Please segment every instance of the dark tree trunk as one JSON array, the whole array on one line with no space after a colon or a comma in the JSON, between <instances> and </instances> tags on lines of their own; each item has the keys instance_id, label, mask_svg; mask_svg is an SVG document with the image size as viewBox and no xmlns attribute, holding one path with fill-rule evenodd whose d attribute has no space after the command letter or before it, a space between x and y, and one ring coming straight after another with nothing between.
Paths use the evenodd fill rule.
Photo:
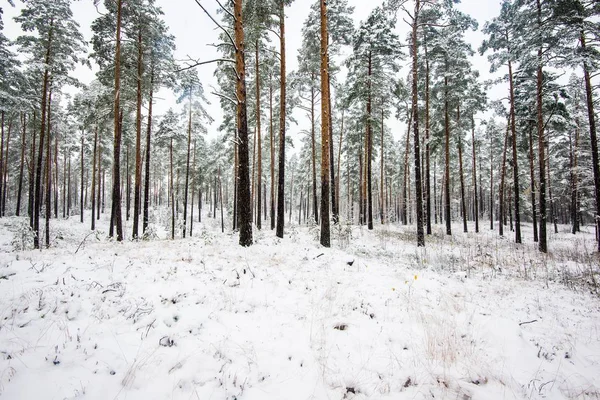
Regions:
<instances>
[{"instance_id":1,"label":"dark tree trunk","mask_svg":"<svg viewBox=\"0 0 600 400\"><path fill-rule=\"evenodd\" d=\"M148 109L148 115L146 136L145 169L144 201L143 214L143 232L145 233L148 228L149 220L149 211L150 197L149 193L150 183L150 168L151 146L152 120L154 85L154 66L152 66L150 80L150 89Z\"/></svg>"},{"instance_id":2,"label":"dark tree trunk","mask_svg":"<svg viewBox=\"0 0 600 400\"><path fill-rule=\"evenodd\" d=\"M257 126L257 191L257 200L256 225L258 231L262 229L261 209L262 205L261 191L262 185L262 144L261 119L260 96L260 82L259 59L259 42L257 39L256 44L256 104L257 116L256 120Z\"/></svg>"},{"instance_id":3,"label":"dark tree trunk","mask_svg":"<svg viewBox=\"0 0 600 400\"><path fill-rule=\"evenodd\" d=\"M252 235L252 211L249 173L248 140L247 108L246 101L245 61L244 48L244 35L242 9L242 0L234 0L235 28L235 48L237 80L236 82L237 108L238 136L239 148L239 177L238 200L239 224L240 233L239 244L245 247L252 245L253 240ZM282 99L286 98L284 89ZM282 28L282 44L284 40ZM281 86L285 86L285 81L283 81ZM284 56L284 51L282 51L282 60Z\"/></svg>"},{"instance_id":4,"label":"dark tree trunk","mask_svg":"<svg viewBox=\"0 0 600 400\"><path fill-rule=\"evenodd\" d=\"M41 207L41 192L42 170L43 155L46 125L47 105L50 101L48 100L49 80L49 71L47 66L44 73L42 92L41 111L41 122L39 144L39 148L37 156L37 160L35 182L34 207L33 213L34 215L33 221L34 243L34 248L39 250L39 223ZM51 19L45 58L45 64L46 66L50 65L51 50L53 31L53 19Z\"/></svg>"},{"instance_id":5,"label":"dark tree trunk","mask_svg":"<svg viewBox=\"0 0 600 400\"><path fill-rule=\"evenodd\" d=\"M97 122L94 131L93 154L93 161L91 191L91 201L92 199L91 208L91 230L93 231L95 230L96 210L96 178L97 156L98 129L98 125Z\"/></svg>"},{"instance_id":6,"label":"dark tree trunk","mask_svg":"<svg viewBox=\"0 0 600 400\"><path fill-rule=\"evenodd\" d=\"M548 252L546 226L547 217L546 196L545 148L544 144L545 140L544 130L543 109L543 82L542 57L543 51L541 46L538 51L538 62L536 87L537 91L536 95L537 105L538 150L539 174L539 181L540 185L539 190L540 219L539 234L539 250L544 253ZM542 23L541 18L541 5L540 0L537 0L537 22L540 27Z\"/></svg>"},{"instance_id":7,"label":"dark tree trunk","mask_svg":"<svg viewBox=\"0 0 600 400\"><path fill-rule=\"evenodd\" d=\"M184 189L183 210L183 216L182 237L185 238L186 236L187 222L188 196L188 192L190 169L191 144L192 124L192 109L191 92L190 95L189 105L188 128L187 152L186 161L186 166L185 185Z\"/></svg>"},{"instance_id":8,"label":"dark tree trunk","mask_svg":"<svg viewBox=\"0 0 600 400\"><path fill-rule=\"evenodd\" d=\"M25 158L26 142L26 136L27 132L26 125L26 114L22 112L22 138L21 149L20 162L18 184L17 195L16 212L16 216L20 216L21 203L22 193L23 179Z\"/></svg>"},{"instance_id":9,"label":"dark tree trunk","mask_svg":"<svg viewBox=\"0 0 600 400\"><path fill-rule=\"evenodd\" d=\"M134 194L133 221L132 238L136 240L139 236L139 221L141 201L141 171L142 167L141 150L142 113L142 85L143 63L143 42L142 29L138 27L137 44L137 72L136 81L137 85L136 96L136 130L135 153L135 171Z\"/></svg>"},{"instance_id":10,"label":"dark tree trunk","mask_svg":"<svg viewBox=\"0 0 600 400\"><path fill-rule=\"evenodd\" d=\"M416 212L417 234L417 245L420 247L425 246L424 232L423 227L423 206L421 168L420 142L418 124L419 124L418 101L418 45L417 41L418 21L420 6L420 0L415 0L415 7L412 25L412 58L412 107L413 111L414 147L415 180Z\"/></svg>"},{"instance_id":11,"label":"dark tree trunk","mask_svg":"<svg viewBox=\"0 0 600 400\"><path fill-rule=\"evenodd\" d=\"M539 238L538 237L537 214L536 199L536 190L534 161L533 135L532 131L534 126L530 125L528 130L529 146L529 153L530 175L531 193L532 213L533 235L534 242L538 242Z\"/></svg>"},{"instance_id":12,"label":"dark tree trunk","mask_svg":"<svg viewBox=\"0 0 600 400\"><path fill-rule=\"evenodd\" d=\"M473 173L474 195L474 208L475 228L475 232L478 233L479 231L479 209L478 194L477 175L476 152L475 128L473 115L471 115L471 127L472 139Z\"/></svg>"},{"instance_id":13,"label":"dark tree trunk","mask_svg":"<svg viewBox=\"0 0 600 400\"><path fill-rule=\"evenodd\" d=\"M445 133L445 176L444 174L445 189L444 193L445 199L444 203L446 230L446 235L451 235L451 215L450 192L450 170L449 166L450 162L450 131L449 108L448 78L448 62L446 59L445 68L446 73L444 79L444 103Z\"/></svg>"},{"instance_id":14,"label":"dark tree trunk","mask_svg":"<svg viewBox=\"0 0 600 400\"><path fill-rule=\"evenodd\" d=\"M84 134L82 130L81 141L81 151L80 170L81 168L80 175L80 223L84 223L84 215L83 217L84 209Z\"/></svg>"},{"instance_id":15,"label":"dark tree trunk","mask_svg":"<svg viewBox=\"0 0 600 400\"><path fill-rule=\"evenodd\" d=\"M503 158L501 170L501 179L499 191L499 235L502 236L504 235L505 205L504 199L505 191L506 162L507 157L508 139L510 127L510 123L507 123L507 127L505 137L503 153Z\"/></svg>"},{"instance_id":16,"label":"dark tree trunk","mask_svg":"<svg viewBox=\"0 0 600 400\"><path fill-rule=\"evenodd\" d=\"M122 135L122 111L120 107L120 75L121 53L121 26L122 0L117 0L117 22L116 37L115 68L114 75L115 81L114 112L114 138L113 161L113 169L112 212L115 217L114 222L116 224L117 236L117 241L123 241L123 232L121 206L120 169L121 133Z\"/></svg>"},{"instance_id":17,"label":"dark tree trunk","mask_svg":"<svg viewBox=\"0 0 600 400\"><path fill-rule=\"evenodd\" d=\"M462 135L460 131L458 133L458 144L459 166L460 185L461 195L461 210L463 222L463 232L466 233L468 232L467 219L467 212L465 190L463 160ZM460 106L457 112L457 126L460 126Z\"/></svg>"},{"instance_id":18,"label":"dark tree trunk","mask_svg":"<svg viewBox=\"0 0 600 400\"><path fill-rule=\"evenodd\" d=\"M516 116L514 86L512 66L512 62L509 60L508 64L509 72L509 81L510 93L511 111L510 122L512 143L513 175L514 199L514 213L515 227L515 243L522 243L520 220L520 187L519 183L518 160L517 146L516 125Z\"/></svg>"}]
</instances>

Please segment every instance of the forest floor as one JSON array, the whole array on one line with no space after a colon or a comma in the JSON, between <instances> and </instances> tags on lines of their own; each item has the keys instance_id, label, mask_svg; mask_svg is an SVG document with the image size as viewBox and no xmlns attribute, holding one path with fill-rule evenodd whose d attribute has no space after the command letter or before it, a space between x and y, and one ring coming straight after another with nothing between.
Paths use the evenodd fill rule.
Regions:
<instances>
[{"instance_id":1,"label":"forest floor","mask_svg":"<svg viewBox=\"0 0 600 400\"><path fill-rule=\"evenodd\" d=\"M246 249L237 246L237 235L220 233L220 222L212 219L194 226L193 238L116 243L106 239L105 231L89 235L89 215L83 225L77 216L52 222L52 246L42 251L22 250L27 241L26 218L0 219L0 398L13 399L415 399L600 399L600 297L596 287L600 274L592 228L573 237L564 225L558 234L550 233L550 255L541 257L531 239L531 226L524 226L525 245L514 245L512 237L500 238L482 221L482 234L464 233L458 223L451 238L438 225L423 250L416 247L414 228L377 225L374 231L354 226L336 227L331 250L318 245L316 228L288 226L285 239L277 239L271 230L255 231L256 244Z\"/></svg>"}]
</instances>

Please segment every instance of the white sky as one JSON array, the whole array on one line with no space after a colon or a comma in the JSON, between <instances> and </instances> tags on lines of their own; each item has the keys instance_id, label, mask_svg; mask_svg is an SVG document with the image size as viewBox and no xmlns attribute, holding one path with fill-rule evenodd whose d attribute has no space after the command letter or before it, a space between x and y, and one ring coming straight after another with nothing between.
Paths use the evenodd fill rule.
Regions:
<instances>
[{"instance_id":1,"label":"white sky","mask_svg":"<svg viewBox=\"0 0 600 400\"><path fill-rule=\"evenodd\" d=\"M207 45L217 42L218 31L214 25L193 0L156 0L165 13L164 18L176 40L176 59L183 59L189 56L195 59L208 60L219 57L215 49ZM288 73L297 67L297 53L302 41L301 28L308 14L310 6L315 0L296 0L286 13L286 49ZM500 0L464 0L457 6L460 10L470 15L478 21L481 29L485 21L489 20L498 14L500 9ZM73 12L87 41L91 38L90 23L99 15L90 0L73 2ZM383 0L348 0L355 8L354 18L357 26L360 21L366 18L372 9L381 4ZM20 28L12 19L18 12L19 3L15 9L4 2L4 11L5 33L10 39L14 39L21 33ZM171 106L176 107L173 96L164 90L159 93L156 106L156 113L160 115ZM211 85L216 86L216 80L213 76L214 65L199 66L199 74L208 92ZM209 110L215 121L209 131L216 131L222 115L217 99L213 97ZM474 67L480 71L482 79L488 78L489 65L485 57L476 55L473 60ZM85 67L79 67L73 74L86 84L94 78L94 72ZM468 33L467 39L476 51L483 39L481 31ZM394 131L396 138L404 131L402 124L389 119L388 124ZM215 16L217 6L215 0L199 0ZM289 133L293 135L303 129L302 125L306 122L302 115L298 115L299 126L292 126ZM406 24L399 20L397 27L401 40L405 40L407 29ZM504 96L505 88L497 87L489 94L493 98Z\"/></svg>"}]
</instances>

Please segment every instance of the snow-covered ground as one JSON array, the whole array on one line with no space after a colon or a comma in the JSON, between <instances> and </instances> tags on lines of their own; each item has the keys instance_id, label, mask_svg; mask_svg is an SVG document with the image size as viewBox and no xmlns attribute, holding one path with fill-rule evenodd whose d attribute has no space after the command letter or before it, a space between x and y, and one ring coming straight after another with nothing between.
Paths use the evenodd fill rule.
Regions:
<instances>
[{"instance_id":1,"label":"snow-covered ground","mask_svg":"<svg viewBox=\"0 0 600 400\"><path fill-rule=\"evenodd\" d=\"M288 226L285 239L276 239L272 231L255 232L256 244L248 249L237 246L237 235L220 233L220 222L209 219L195 225L193 238L116 243L107 240L104 233L88 235L88 221L83 225L74 217L67 221L52 221L53 247L44 251L20 250L26 219L8 218L0 219L0 398L13 399L435 399L527 399L600 398L600 300L593 283L598 280L599 264L591 231L574 237L566 231L550 237L551 255L542 258L530 238L530 227L524 228L525 245L514 245L512 237L501 239L483 223L481 234L463 234L460 224L454 227L455 234L448 238L438 226L424 249L416 248L413 227L379 226L372 232L360 227L336 227L332 250L318 245L316 228Z\"/></svg>"}]
</instances>

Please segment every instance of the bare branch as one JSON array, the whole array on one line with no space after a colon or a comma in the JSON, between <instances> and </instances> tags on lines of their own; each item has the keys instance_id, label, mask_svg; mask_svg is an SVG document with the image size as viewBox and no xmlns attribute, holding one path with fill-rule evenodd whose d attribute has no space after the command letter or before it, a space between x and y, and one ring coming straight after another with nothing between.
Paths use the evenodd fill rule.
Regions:
<instances>
[{"instance_id":1,"label":"bare branch","mask_svg":"<svg viewBox=\"0 0 600 400\"><path fill-rule=\"evenodd\" d=\"M216 59L205 61L194 61L193 64L175 70L176 73L180 72L194 68L203 65L218 62L226 62L235 63L235 61L231 59L230 59L218 58L220 59ZM191 59L188 61L192 61Z\"/></svg>"},{"instance_id":2,"label":"bare branch","mask_svg":"<svg viewBox=\"0 0 600 400\"><path fill-rule=\"evenodd\" d=\"M235 46L235 42L230 34L220 23L215 20L212 16L202 5L199 0L194 0L209 18L226 34L231 43L237 51L237 47Z\"/></svg>"}]
</instances>

